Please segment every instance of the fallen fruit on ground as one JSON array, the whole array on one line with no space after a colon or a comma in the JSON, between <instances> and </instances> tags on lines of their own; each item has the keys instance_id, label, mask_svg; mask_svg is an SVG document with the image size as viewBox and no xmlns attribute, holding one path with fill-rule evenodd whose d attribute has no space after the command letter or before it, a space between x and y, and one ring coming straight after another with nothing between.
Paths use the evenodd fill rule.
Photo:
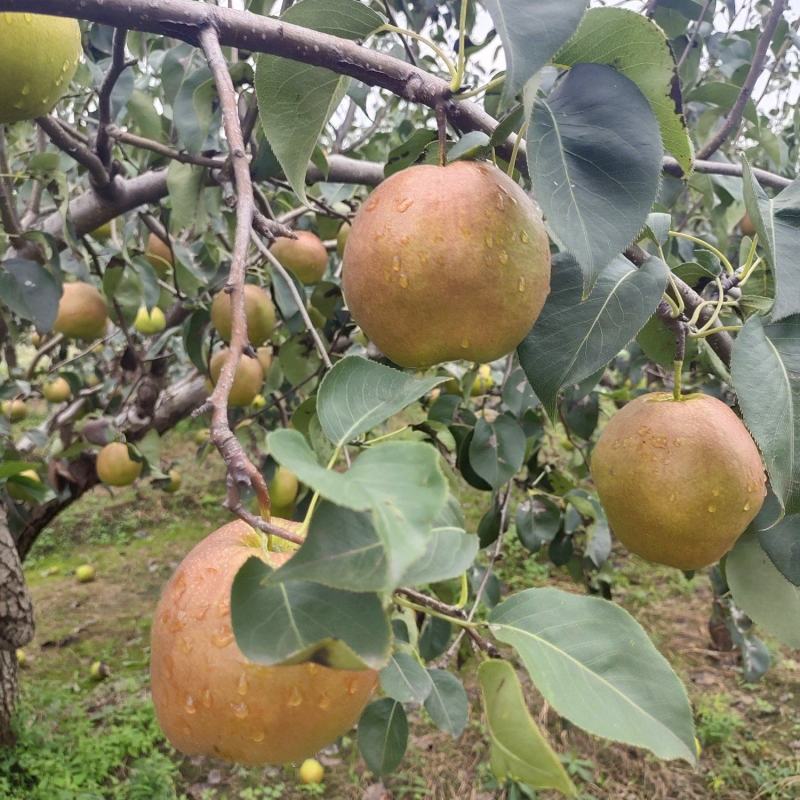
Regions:
<instances>
[{"instance_id":1,"label":"fallen fruit on ground","mask_svg":"<svg viewBox=\"0 0 800 800\"><path fill-rule=\"evenodd\" d=\"M171 247L164 241L153 233L150 233L147 243L145 253L146 258L162 279L168 274L174 263L174 256Z\"/></svg>"},{"instance_id":2,"label":"fallen fruit on ground","mask_svg":"<svg viewBox=\"0 0 800 800\"><path fill-rule=\"evenodd\" d=\"M311 758L304 760L299 769L298 773L301 784L318 784L322 782L324 775L324 769L321 763L315 759Z\"/></svg>"},{"instance_id":3,"label":"fallen fruit on ground","mask_svg":"<svg viewBox=\"0 0 800 800\"><path fill-rule=\"evenodd\" d=\"M1 413L12 422L21 421L27 417L27 404L21 399L15 399L3 401L0 407Z\"/></svg>"},{"instance_id":4,"label":"fallen fruit on ground","mask_svg":"<svg viewBox=\"0 0 800 800\"><path fill-rule=\"evenodd\" d=\"M275 324L275 309L271 298L267 291L253 284L246 284L244 288L244 298L248 340L254 347L260 345L270 337ZM230 343L232 323L231 294L221 290L215 296L211 306L211 321L223 341Z\"/></svg>"},{"instance_id":5,"label":"fallen fruit on ground","mask_svg":"<svg viewBox=\"0 0 800 800\"><path fill-rule=\"evenodd\" d=\"M446 166L418 165L394 174L377 188L360 209L353 222L344 253L343 286L345 299L355 321L384 354L400 366L421 368L453 359L488 363L512 351L528 333L539 314L550 289L550 248L539 209L518 185L498 169L486 163L458 161Z\"/></svg>"},{"instance_id":6,"label":"fallen fruit on ground","mask_svg":"<svg viewBox=\"0 0 800 800\"><path fill-rule=\"evenodd\" d=\"M59 403L64 402L70 399L72 392L70 385L64 377L59 377L44 384L42 388L42 393L45 399L51 403Z\"/></svg>"},{"instance_id":7,"label":"fallen fruit on ground","mask_svg":"<svg viewBox=\"0 0 800 800\"><path fill-rule=\"evenodd\" d=\"M79 23L73 19L25 13L2 12L0 18L0 125L47 115L68 89L81 55L81 37Z\"/></svg>"},{"instance_id":8,"label":"fallen fruit on ground","mask_svg":"<svg viewBox=\"0 0 800 800\"><path fill-rule=\"evenodd\" d=\"M126 486L131 484L140 476L143 465L141 461L137 461L131 458L126 444L119 442L112 442L101 449L97 456L96 469L98 476L103 483L112 486Z\"/></svg>"},{"instance_id":9,"label":"fallen fruit on ground","mask_svg":"<svg viewBox=\"0 0 800 800\"><path fill-rule=\"evenodd\" d=\"M106 303L100 292L93 285L84 282L78 281L71 283L63 284L63 293L59 303L57 316L53 328L67 337L88 340L96 339L102 337L105 333L108 319Z\"/></svg>"},{"instance_id":10,"label":"fallen fruit on ground","mask_svg":"<svg viewBox=\"0 0 800 800\"><path fill-rule=\"evenodd\" d=\"M234 407L244 407L251 404L263 385L264 379L263 371L258 359L242 355L237 365L233 383L229 397L228 405ZM228 348L217 351L212 357L209 366L210 376L215 386L229 352Z\"/></svg>"},{"instance_id":11,"label":"fallen fruit on ground","mask_svg":"<svg viewBox=\"0 0 800 800\"><path fill-rule=\"evenodd\" d=\"M139 308L134 322L134 326L137 331L145 335L153 335L162 332L166 327L166 319L163 311L157 306L153 307L150 311L144 305Z\"/></svg>"},{"instance_id":12,"label":"fallen fruit on ground","mask_svg":"<svg viewBox=\"0 0 800 800\"><path fill-rule=\"evenodd\" d=\"M180 488L182 484L182 476L178 469L172 468L168 474L169 480L164 487L164 491L171 494L177 492Z\"/></svg>"},{"instance_id":13,"label":"fallen fruit on ground","mask_svg":"<svg viewBox=\"0 0 800 800\"><path fill-rule=\"evenodd\" d=\"M275 568L290 558L292 553L267 551L266 538L238 519L214 532L190 551L167 584L154 615L151 643L151 679L153 699L159 724L171 743L184 754L211 756L245 764L286 763L309 757L348 731L355 724L375 687L378 675L372 670L354 671L340 670L313 663L267 667L248 661L237 647L231 625L230 606L231 585L238 570L250 556L257 556ZM301 525L274 517L272 522L287 530L297 532Z\"/></svg>"},{"instance_id":14,"label":"fallen fruit on ground","mask_svg":"<svg viewBox=\"0 0 800 800\"><path fill-rule=\"evenodd\" d=\"M299 230L295 232L297 238L278 237L270 248L271 252L285 268L291 272L304 284L311 284L319 282L325 274L328 263L328 256L326 248L318 236L311 231Z\"/></svg>"},{"instance_id":15,"label":"fallen fruit on ground","mask_svg":"<svg viewBox=\"0 0 800 800\"><path fill-rule=\"evenodd\" d=\"M690 394L677 401L667 392L641 395L616 413L605 427L592 453L591 472L613 532L631 551L651 561L688 570L698 569L717 562L732 546L759 511L765 498L765 474L759 451L742 423L726 404L706 394Z\"/></svg>"},{"instance_id":16,"label":"fallen fruit on ground","mask_svg":"<svg viewBox=\"0 0 800 800\"><path fill-rule=\"evenodd\" d=\"M85 564L77 567L75 571L76 580L81 583L88 583L95 580L96 574L94 567L91 565Z\"/></svg>"},{"instance_id":17,"label":"fallen fruit on ground","mask_svg":"<svg viewBox=\"0 0 800 800\"><path fill-rule=\"evenodd\" d=\"M103 680L111 674L108 666L104 662L96 661L91 664L89 672L91 679L98 682Z\"/></svg>"}]
</instances>

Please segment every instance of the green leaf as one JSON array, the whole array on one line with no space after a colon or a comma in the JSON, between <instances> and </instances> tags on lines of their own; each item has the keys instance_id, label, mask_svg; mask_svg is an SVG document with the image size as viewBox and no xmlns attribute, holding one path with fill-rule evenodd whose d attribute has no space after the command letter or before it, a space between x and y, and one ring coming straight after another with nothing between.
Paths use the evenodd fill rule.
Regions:
<instances>
[{"instance_id":1,"label":"green leaf","mask_svg":"<svg viewBox=\"0 0 800 800\"><path fill-rule=\"evenodd\" d=\"M731 378L746 424L762 453L773 490L787 514L800 512L800 315L795 315L778 322L766 324L760 316L751 316L735 339L731 362Z\"/></svg>"},{"instance_id":2,"label":"green leaf","mask_svg":"<svg viewBox=\"0 0 800 800\"><path fill-rule=\"evenodd\" d=\"M492 423L479 419L469 446L469 460L473 470L493 488L498 489L506 483L521 469L526 449L526 436L520 425L510 415L501 415Z\"/></svg>"},{"instance_id":3,"label":"green leaf","mask_svg":"<svg viewBox=\"0 0 800 800\"><path fill-rule=\"evenodd\" d=\"M306 203L305 176L319 137L329 118L347 92L349 80L327 69L272 55L262 54L257 56L255 82L261 121L265 135L291 186L302 202ZM356 0L303 0L289 7L280 17L282 21L352 40L363 39L379 27L384 20L366 5Z\"/></svg>"},{"instance_id":4,"label":"green leaf","mask_svg":"<svg viewBox=\"0 0 800 800\"><path fill-rule=\"evenodd\" d=\"M493 610L489 618L491 630L499 640L513 646L521 657L537 688L558 713L591 733L628 744L649 749L661 759L681 758L694 765L696 759L692 715L685 689L667 662L650 641L641 626L621 607L600 598L575 595L551 588L525 590L508 598Z\"/></svg>"},{"instance_id":5,"label":"green leaf","mask_svg":"<svg viewBox=\"0 0 800 800\"><path fill-rule=\"evenodd\" d=\"M519 681L512 665L505 661L493 659L483 662L480 666L478 672L488 732L491 743L490 762L493 773L498 780L503 781L509 778L526 783L533 787L555 789L568 796L576 796L576 789L559 760L528 711Z\"/></svg>"},{"instance_id":6,"label":"green leaf","mask_svg":"<svg viewBox=\"0 0 800 800\"><path fill-rule=\"evenodd\" d=\"M772 310L771 319L774 323L791 315L800 314L800 273L797 269L797 254L800 247L800 179L794 181L785 188L773 199L769 198L755 179L747 159L743 157L743 191L746 208L755 227L773 270L775 283L775 300Z\"/></svg>"},{"instance_id":7,"label":"green leaf","mask_svg":"<svg viewBox=\"0 0 800 800\"><path fill-rule=\"evenodd\" d=\"M385 421L444 381L446 377L420 378L357 356L350 356L341 360L327 373L320 386L317 402L318 414L325 433L333 443L338 446L350 441Z\"/></svg>"},{"instance_id":8,"label":"green leaf","mask_svg":"<svg viewBox=\"0 0 800 800\"><path fill-rule=\"evenodd\" d=\"M430 533L426 553L408 568L401 581L401 585L416 586L443 581L462 575L473 562L478 550L478 537L455 527L434 527Z\"/></svg>"},{"instance_id":9,"label":"green leaf","mask_svg":"<svg viewBox=\"0 0 800 800\"><path fill-rule=\"evenodd\" d=\"M269 583L277 583L293 580L312 580L334 588L347 589L356 586L365 591L388 591L392 589L385 547L374 526L370 514L356 511L323 501L314 512L305 541L293 557L270 576Z\"/></svg>"},{"instance_id":10,"label":"green leaf","mask_svg":"<svg viewBox=\"0 0 800 800\"><path fill-rule=\"evenodd\" d=\"M777 569L793 584L800 587L800 515L795 514L785 517L770 527L763 529L758 528L758 536L761 546Z\"/></svg>"},{"instance_id":11,"label":"green leaf","mask_svg":"<svg viewBox=\"0 0 800 800\"><path fill-rule=\"evenodd\" d=\"M19 461L2 461L0 464L0 480L16 475L27 470L35 470L38 464Z\"/></svg>"},{"instance_id":12,"label":"green leaf","mask_svg":"<svg viewBox=\"0 0 800 800\"><path fill-rule=\"evenodd\" d=\"M638 270L623 256L617 256L601 273L588 299L581 301L581 271L573 258L564 253L554 257L550 293L538 320L518 350L520 362L533 388L551 418L555 416L558 393L563 386L579 383L602 367L633 339L654 312L665 288L667 277L667 266L659 259L651 256Z\"/></svg>"},{"instance_id":13,"label":"green leaf","mask_svg":"<svg viewBox=\"0 0 800 800\"><path fill-rule=\"evenodd\" d=\"M374 527L383 545L386 572L384 589L388 591L397 586L404 572L426 551L433 521L443 506L447 495L447 486L439 464L439 457L435 448L428 444L408 441L384 442L369 448L356 459L351 469L344 473L325 469L317 461L305 438L297 431L281 429L269 434L268 441L270 450L277 461L292 470L302 482L316 490L323 497L355 511L371 511ZM321 576L315 579L325 582L341 580L340 573L332 571L327 578ZM355 562L360 562L361 553L350 553L350 569L355 569ZM378 571L371 576L378 579Z\"/></svg>"},{"instance_id":14,"label":"green leaf","mask_svg":"<svg viewBox=\"0 0 800 800\"><path fill-rule=\"evenodd\" d=\"M633 81L647 99L659 125L664 148L676 158L687 176L691 173L693 150L684 115L680 83L674 56L664 31L648 17L633 11L617 8L592 8L585 14L576 33L553 59L556 64L571 66L580 63L592 63L609 65Z\"/></svg>"},{"instance_id":15,"label":"green leaf","mask_svg":"<svg viewBox=\"0 0 800 800\"><path fill-rule=\"evenodd\" d=\"M0 265L0 296L4 305L19 316L34 323L39 331L50 332L55 320L62 291L59 282L42 266L36 262L14 258L5 260Z\"/></svg>"},{"instance_id":16,"label":"green leaf","mask_svg":"<svg viewBox=\"0 0 800 800\"><path fill-rule=\"evenodd\" d=\"M733 106L741 93L741 87L731 83L713 81L709 81L693 88L687 94L685 98L686 102L699 102L721 107L727 114ZM755 126L759 126L758 112L752 98L748 98L744 111L743 116Z\"/></svg>"},{"instance_id":17,"label":"green leaf","mask_svg":"<svg viewBox=\"0 0 800 800\"><path fill-rule=\"evenodd\" d=\"M800 587L789 582L774 565L762 548L756 535L747 532L737 542L734 548L727 556L725 562L725 574L735 602L753 621L789 647L800 648Z\"/></svg>"},{"instance_id":18,"label":"green leaf","mask_svg":"<svg viewBox=\"0 0 800 800\"><path fill-rule=\"evenodd\" d=\"M544 545L552 541L561 526L562 512L560 507L552 500L546 497L534 496L519 505L515 518L517 536L525 547L532 552L536 552Z\"/></svg>"},{"instance_id":19,"label":"green leaf","mask_svg":"<svg viewBox=\"0 0 800 800\"><path fill-rule=\"evenodd\" d=\"M575 31L588 5L588 0L538 0L535 4L525 0L485 0L485 5L503 44L507 66L506 77L500 104L501 108L507 106L529 79L548 63L555 52Z\"/></svg>"},{"instance_id":20,"label":"green leaf","mask_svg":"<svg viewBox=\"0 0 800 800\"><path fill-rule=\"evenodd\" d=\"M251 660L266 665L290 664L311 661L335 668L346 669L380 668L388 661L390 646L390 626L378 594L337 590L307 581L296 581L272 585L267 581L273 570L258 557L250 557L234 578L231 596L231 615L237 644L244 655Z\"/></svg>"},{"instance_id":21,"label":"green leaf","mask_svg":"<svg viewBox=\"0 0 800 800\"><path fill-rule=\"evenodd\" d=\"M657 122L647 100L634 83L611 67L598 64L577 64L559 80L548 97L536 99L528 136L528 151L534 194L555 234L569 252L574 254L584 273L584 292L588 293L603 268L637 236L645 222L658 192L663 151Z\"/></svg>"},{"instance_id":22,"label":"green leaf","mask_svg":"<svg viewBox=\"0 0 800 800\"><path fill-rule=\"evenodd\" d=\"M457 676L446 670L438 669L429 669L428 673L432 683L432 688L425 702L425 708L437 728L449 734L454 738L459 738L467 724L469 708L468 698L462 683Z\"/></svg>"},{"instance_id":23,"label":"green leaf","mask_svg":"<svg viewBox=\"0 0 800 800\"><path fill-rule=\"evenodd\" d=\"M384 169L384 177L387 178L417 162L425 152L429 145L437 140L437 135L436 131L423 128L417 130L406 140L389 152Z\"/></svg>"},{"instance_id":24,"label":"green leaf","mask_svg":"<svg viewBox=\"0 0 800 800\"><path fill-rule=\"evenodd\" d=\"M432 681L427 671L412 654L403 651L392 654L389 663L380 671L380 685L384 693L398 702L422 704L428 697L433 687Z\"/></svg>"},{"instance_id":25,"label":"green leaf","mask_svg":"<svg viewBox=\"0 0 800 800\"><path fill-rule=\"evenodd\" d=\"M205 180L206 174L204 168L172 161L167 169L167 184L172 210L170 217L170 232L179 232L188 227L193 226L197 229L201 219L202 196L205 189Z\"/></svg>"},{"instance_id":26,"label":"green leaf","mask_svg":"<svg viewBox=\"0 0 800 800\"><path fill-rule=\"evenodd\" d=\"M399 764L405 754L408 738L408 722L401 704L389 698L382 698L369 704L363 712L358 724L357 740L360 752L369 769L378 775L384 775L393 771Z\"/></svg>"}]
</instances>

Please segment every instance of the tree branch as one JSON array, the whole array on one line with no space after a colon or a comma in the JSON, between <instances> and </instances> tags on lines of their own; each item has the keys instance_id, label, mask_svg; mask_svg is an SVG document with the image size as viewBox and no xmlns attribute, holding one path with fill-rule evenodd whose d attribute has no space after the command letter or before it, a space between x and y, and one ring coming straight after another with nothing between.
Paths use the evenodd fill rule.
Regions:
<instances>
[{"instance_id":1,"label":"tree branch","mask_svg":"<svg viewBox=\"0 0 800 800\"><path fill-rule=\"evenodd\" d=\"M98 128L95 143L95 151L102 164L110 171L111 167L112 150L108 130L112 120L111 96L116 82L128 65L125 60L125 50L127 34L127 30L123 28L117 28L114 33L112 49L112 62L110 70L106 75L99 91L98 102L99 111Z\"/></svg>"},{"instance_id":2,"label":"tree branch","mask_svg":"<svg viewBox=\"0 0 800 800\"><path fill-rule=\"evenodd\" d=\"M0 222L5 230L12 244L16 246L20 241L19 236L23 233L15 204L10 176L10 168L6 152L5 128L0 125Z\"/></svg>"},{"instance_id":3,"label":"tree branch","mask_svg":"<svg viewBox=\"0 0 800 800\"><path fill-rule=\"evenodd\" d=\"M736 136L740 127L747 102L764 67L767 51L777 26L785 10L786 0L774 0L772 8L757 42L750 68L736 100L734 104L719 130L704 146L697 154L697 159L706 159L720 148L731 135Z\"/></svg>"},{"instance_id":4,"label":"tree branch","mask_svg":"<svg viewBox=\"0 0 800 800\"><path fill-rule=\"evenodd\" d=\"M88 170L94 187L98 193L105 199L110 199L115 194L115 186L101 159L87 147L70 136L57 120L48 116L38 117L36 121L56 146Z\"/></svg>"}]
</instances>

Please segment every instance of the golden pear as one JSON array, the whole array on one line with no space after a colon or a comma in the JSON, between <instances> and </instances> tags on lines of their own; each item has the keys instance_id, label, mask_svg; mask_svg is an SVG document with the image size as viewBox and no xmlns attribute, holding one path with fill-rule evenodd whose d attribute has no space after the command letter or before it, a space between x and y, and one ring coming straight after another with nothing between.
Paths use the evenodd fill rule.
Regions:
<instances>
[{"instance_id":1,"label":"golden pear","mask_svg":"<svg viewBox=\"0 0 800 800\"><path fill-rule=\"evenodd\" d=\"M271 245L270 250L280 263L297 277L303 284L311 284L319 282L325 274L328 263L328 256L326 248L317 235L312 232L303 230L296 230L296 240L281 236Z\"/></svg>"},{"instance_id":2,"label":"golden pear","mask_svg":"<svg viewBox=\"0 0 800 800\"><path fill-rule=\"evenodd\" d=\"M267 666L249 661L238 648L231 626L231 587L235 575L248 558L255 556L276 569L294 554L268 550L266 537L239 520L220 528L195 546L183 560L166 586L156 610L151 633L151 680L153 701L160 726L173 746L187 755L204 755L244 764L282 764L310 757L352 728L377 685L377 673L371 670L342 670L315 663ZM289 531L298 531L299 524L273 517L272 522Z\"/></svg>"},{"instance_id":3,"label":"golden pear","mask_svg":"<svg viewBox=\"0 0 800 800\"><path fill-rule=\"evenodd\" d=\"M11 422L17 422L23 420L27 417L27 405L23 399L16 399L3 401L0 405L0 409L3 415L8 418Z\"/></svg>"},{"instance_id":4,"label":"golden pear","mask_svg":"<svg viewBox=\"0 0 800 800\"><path fill-rule=\"evenodd\" d=\"M80 27L75 19L27 13L1 12L0 17L0 124L32 119L48 114L69 88L82 52Z\"/></svg>"},{"instance_id":5,"label":"golden pear","mask_svg":"<svg viewBox=\"0 0 800 800\"><path fill-rule=\"evenodd\" d=\"M733 545L761 508L766 493L764 468L758 449L741 421L726 404L706 394L689 394L676 402L669 393L650 393L637 397L614 415L604 429L592 453L591 473L613 532L629 550L653 562L692 571L717 562Z\"/></svg>"},{"instance_id":6,"label":"golden pear","mask_svg":"<svg viewBox=\"0 0 800 800\"><path fill-rule=\"evenodd\" d=\"M44 384L42 388L42 393L45 399L51 403L61 403L70 399L72 395L71 387L68 381L63 377L59 377Z\"/></svg>"},{"instance_id":7,"label":"golden pear","mask_svg":"<svg viewBox=\"0 0 800 800\"><path fill-rule=\"evenodd\" d=\"M104 446L98 454L96 464L96 472L102 482L110 486L126 486L131 484L140 476L143 466L143 462L133 460L129 454L127 445L120 442L113 442Z\"/></svg>"},{"instance_id":8,"label":"golden pear","mask_svg":"<svg viewBox=\"0 0 800 800\"><path fill-rule=\"evenodd\" d=\"M345 300L356 323L385 355L401 366L423 368L445 361L462 360L488 362L510 353L533 327L550 289L550 255L548 239L538 207L518 185L496 167L483 162L457 161L446 166L420 165L395 173L375 190L356 215L346 245L343 262L343 285Z\"/></svg>"},{"instance_id":9,"label":"golden pear","mask_svg":"<svg viewBox=\"0 0 800 800\"><path fill-rule=\"evenodd\" d=\"M245 284L244 291L245 313L247 325L247 334L250 344L255 347L260 345L270 337L275 324L275 309L271 298L267 291L253 284ZM230 342L232 325L231 295L221 290L215 296L211 306L211 321L223 341Z\"/></svg>"},{"instance_id":10,"label":"golden pear","mask_svg":"<svg viewBox=\"0 0 800 800\"><path fill-rule=\"evenodd\" d=\"M258 359L242 355L238 362L228 402L230 407L245 407L251 404L253 400L260 391L264 381L263 371ZM218 351L213 355L209 364L209 370L213 385L216 385L229 350L225 348Z\"/></svg>"},{"instance_id":11,"label":"golden pear","mask_svg":"<svg viewBox=\"0 0 800 800\"><path fill-rule=\"evenodd\" d=\"M89 340L100 338L105 334L108 318L106 303L101 293L93 285L79 281L63 284L63 293L59 303L57 316L53 326L55 331L59 332L70 338Z\"/></svg>"}]
</instances>

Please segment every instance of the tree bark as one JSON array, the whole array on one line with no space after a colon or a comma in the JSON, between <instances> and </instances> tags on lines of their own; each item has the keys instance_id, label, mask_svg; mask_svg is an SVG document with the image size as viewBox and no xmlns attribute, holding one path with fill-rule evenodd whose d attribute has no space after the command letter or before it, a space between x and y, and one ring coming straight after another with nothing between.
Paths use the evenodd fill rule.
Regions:
<instances>
[{"instance_id":1,"label":"tree bark","mask_svg":"<svg viewBox=\"0 0 800 800\"><path fill-rule=\"evenodd\" d=\"M34 631L33 611L31 598L25 583L20 557L7 525L4 508L0 504L0 745L13 744L14 738L11 722L18 692L18 668L16 650L31 641Z\"/></svg>"}]
</instances>

